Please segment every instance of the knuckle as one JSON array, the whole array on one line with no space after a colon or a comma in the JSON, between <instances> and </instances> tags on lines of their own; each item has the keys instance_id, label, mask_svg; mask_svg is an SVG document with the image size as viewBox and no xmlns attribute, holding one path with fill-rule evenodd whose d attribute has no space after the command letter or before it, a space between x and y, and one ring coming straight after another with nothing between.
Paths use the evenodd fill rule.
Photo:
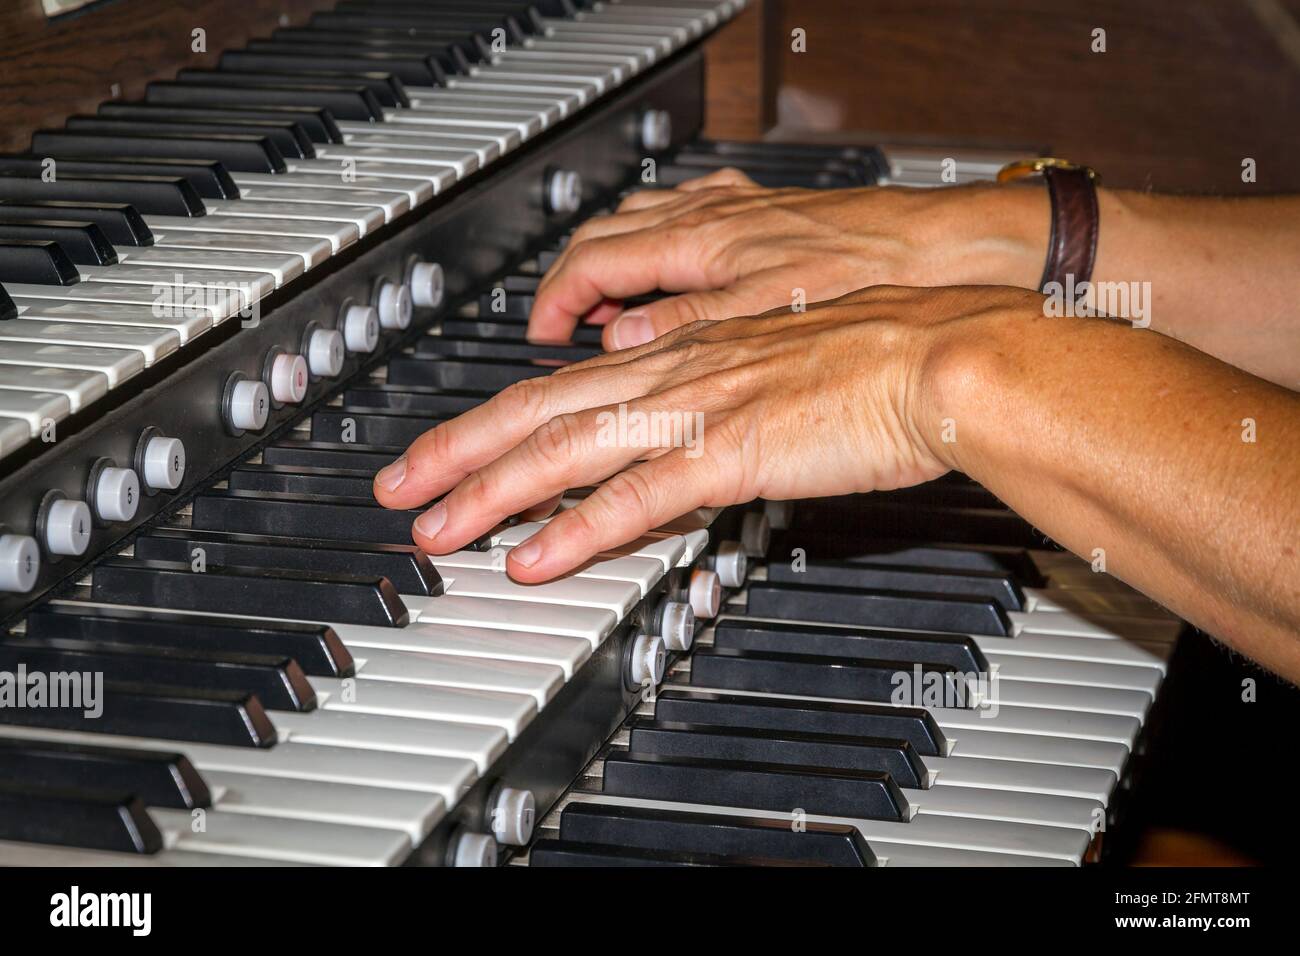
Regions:
<instances>
[{"instance_id":1,"label":"knuckle","mask_svg":"<svg viewBox=\"0 0 1300 956\"><path fill-rule=\"evenodd\" d=\"M575 414L564 414L550 419L534 431L530 439L534 454L545 465L552 468L567 468L581 449L578 418Z\"/></svg>"},{"instance_id":2,"label":"knuckle","mask_svg":"<svg viewBox=\"0 0 1300 956\"><path fill-rule=\"evenodd\" d=\"M610 512L617 515L632 514L646 516L653 514L656 497L653 487L644 475L634 470L622 472L610 478L597 493Z\"/></svg>"},{"instance_id":3,"label":"knuckle","mask_svg":"<svg viewBox=\"0 0 1300 956\"><path fill-rule=\"evenodd\" d=\"M535 379L523 379L507 387L497 397L502 413L515 422L529 422L543 420L550 401L550 388L543 376Z\"/></svg>"}]
</instances>

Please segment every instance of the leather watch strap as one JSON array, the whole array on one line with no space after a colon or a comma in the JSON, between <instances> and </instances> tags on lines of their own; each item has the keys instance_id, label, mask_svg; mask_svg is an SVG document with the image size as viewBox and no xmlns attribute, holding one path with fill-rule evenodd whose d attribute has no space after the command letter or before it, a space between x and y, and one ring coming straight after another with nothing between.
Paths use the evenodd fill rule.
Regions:
<instances>
[{"instance_id":1,"label":"leather watch strap","mask_svg":"<svg viewBox=\"0 0 1300 956\"><path fill-rule=\"evenodd\" d=\"M1063 166L1049 166L1041 170L1049 192L1051 207L1051 227L1046 261L1039 288L1045 292L1049 283L1059 283L1058 288L1065 286L1067 276L1073 276L1073 287L1077 288L1090 280L1095 261L1099 228L1099 210L1093 172L1085 167Z\"/></svg>"}]
</instances>

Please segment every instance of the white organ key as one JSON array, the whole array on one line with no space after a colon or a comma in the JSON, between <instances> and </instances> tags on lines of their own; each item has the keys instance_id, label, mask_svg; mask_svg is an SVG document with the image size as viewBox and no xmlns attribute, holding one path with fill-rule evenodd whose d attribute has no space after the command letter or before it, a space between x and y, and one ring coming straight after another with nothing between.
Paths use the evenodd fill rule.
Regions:
<instances>
[{"instance_id":1,"label":"white organ key","mask_svg":"<svg viewBox=\"0 0 1300 956\"><path fill-rule=\"evenodd\" d=\"M170 297L156 293L150 285L84 280L72 286L59 286L28 284L5 284L6 291L14 298L66 301L81 306L102 303L136 305L158 310L162 315L180 315L207 314L213 323L220 323L238 315L244 307L244 296L235 288L204 287L188 290L176 287ZM173 287L174 274L163 284Z\"/></svg>"},{"instance_id":2,"label":"white organ key","mask_svg":"<svg viewBox=\"0 0 1300 956\"><path fill-rule=\"evenodd\" d=\"M154 300L159 298L158 287L169 286L175 290L175 300L184 302L188 296L201 293L206 297L208 289L238 292L242 306L250 305L274 291L274 282L270 274L201 268L192 268L182 273L179 269L159 266L125 264L105 267L91 266L79 266L83 279L108 283L140 285L153 290Z\"/></svg>"},{"instance_id":3,"label":"white organ key","mask_svg":"<svg viewBox=\"0 0 1300 956\"><path fill-rule=\"evenodd\" d=\"M323 239L329 243L331 251L335 253L355 243L361 234L356 224L344 222L323 222L316 220L209 214L205 216L188 218L169 216L148 216L145 221L155 233L163 232L174 240L177 233L217 233L236 236L275 236ZM240 245L228 246L238 250ZM283 244L284 249L289 249L288 244Z\"/></svg>"},{"instance_id":4,"label":"white organ key","mask_svg":"<svg viewBox=\"0 0 1300 956\"><path fill-rule=\"evenodd\" d=\"M309 682L317 694L318 706L324 709L412 717L427 720L480 724L502 727L512 741L538 713L537 699L529 695L477 690L440 685L401 683L371 679L363 681L316 677L308 677Z\"/></svg>"},{"instance_id":5,"label":"white organ key","mask_svg":"<svg viewBox=\"0 0 1300 956\"><path fill-rule=\"evenodd\" d=\"M563 111L566 116L578 110L592 100L593 96L590 86L562 84L558 83L541 84L492 77L475 76L468 78L448 77L448 88L472 94L485 93L499 93L521 95L541 95L551 97L553 101L563 105Z\"/></svg>"},{"instance_id":6,"label":"white organ key","mask_svg":"<svg viewBox=\"0 0 1300 956\"><path fill-rule=\"evenodd\" d=\"M873 840L870 845L880 866L905 868L916 867L1067 867L1075 865L1065 860L938 847L899 844L880 840Z\"/></svg>"},{"instance_id":7,"label":"white organ key","mask_svg":"<svg viewBox=\"0 0 1300 956\"><path fill-rule=\"evenodd\" d=\"M1008 790L983 789L963 786L936 786L926 790L904 789L903 793L915 811L928 816L949 816L971 820L989 820L1040 826L1067 827L1094 833L1099 830L1105 819L1104 804L1093 799Z\"/></svg>"},{"instance_id":8,"label":"white organ key","mask_svg":"<svg viewBox=\"0 0 1300 956\"><path fill-rule=\"evenodd\" d=\"M288 820L243 814L227 814L216 808L204 812L204 828L195 828L190 810L150 808L149 813L162 832L169 847L194 852L257 857L318 865L351 866L397 866L413 849L409 835L398 830L323 823L307 820Z\"/></svg>"},{"instance_id":9,"label":"white organ key","mask_svg":"<svg viewBox=\"0 0 1300 956\"><path fill-rule=\"evenodd\" d=\"M991 666L996 664L999 680L1020 680L1081 686L1104 687L1144 692L1154 697L1162 681L1162 674L1157 668L1144 668L1073 661L1063 661L1043 658L1015 657L986 652L985 656Z\"/></svg>"},{"instance_id":10,"label":"white organ key","mask_svg":"<svg viewBox=\"0 0 1300 956\"><path fill-rule=\"evenodd\" d=\"M549 702L565 683L565 674L559 667L531 662L498 659L489 661L469 657L438 654L420 651L393 650L358 647L352 649L357 665L357 677L362 680L372 679L400 683L429 684L534 696L540 708Z\"/></svg>"},{"instance_id":11,"label":"white organ key","mask_svg":"<svg viewBox=\"0 0 1300 956\"><path fill-rule=\"evenodd\" d=\"M342 171L355 172L359 178L363 176L393 180L395 188L404 188L413 181L433 190L434 194L438 194L456 183L460 177L454 167L395 162L357 161L349 159L317 159L306 160L286 159L286 167L289 174L295 175L302 174L331 176L337 181L342 181L341 175Z\"/></svg>"},{"instance_id":12,"label":"white organ key","mask_svg":"<svg viewBox=\"0 0 1300 956\"><path fill-rule=\"evenodd\" d=\"M11 419L26 422L30 439L39 437L47 421L59 422L71 414L71 402L65 394L51 391L34 391L0 388L0 418L5 419L5 425Z\"/></svg>"},{"instance_id":13,"label":"white organ key","mask_svg":"<svg viewBox=\"0 0 1300 956\"><path fill-rule=\"evenodd\" d=\"M477 154L460 149L428 149L418 152L375 146L358 146L346 144L323 144L316 147L317 162L347 160L363 161L379 166L389 162L414 167L438 167L453 171L457 178L462 178L477 170L480 165Z\"/></svg>"},{"instance_id":14,"label":"white organ key","mask_svg":"<svg viewBox=\"0 0 1300 956\"><path fill-rule=\"evenodd\" d=\"M365 235L384 224L386 218L382 205L368 205L357 202L346 204L264 201L242 198L238 200L210 199L204 201L211 215L279 221L299 221L319 223L323 225L339 223L353 225L360 235Z\"/></svg>"},{"instance_id":15,"label":"white organ key","mask_svg":"<svg viewBox=\"0 0 1300 956\"><path fill-rule=\"evenodd\" d=\"M524 661L558 666L569 679L591 655L591 645L582 638L445 625L422 624L417 622L401 628L340 624L332 626L347 646L396 650L415 650L477 658Z\"/></svg>"},{"instance_id":16,"label":"white organ key","mask_svg":"<svg viewBox=\"0 0 1300 956\"><path fill-rule=\"evenodd\" d=\"M1132 593L1128 594L1107 590L1099 591L1086 591L1079 589L1039 588L1023 588L1028 610L1036 612L1065 611L1076 613L1147 617L1168 620L1174 618L1172 614L1141 594Z\"/></svg>"},{"instance_id":17,"label":"white organ key","mask_svg":"<svg viewBox=\"0 0 1300 956\"><path fill-rule=\"evenodd\" d=\"M440 795L360 785L313 781L307 782L223 771L208 771L203 777L213 792L220 811L225 814L243 814L288 820L309 820L325 823L404 831L414 845L423 840L445 815L446 803Z\"/></svg>"},{"instance_id":18,"label":"white organ key","mask_svg":"<svg viewBox=\"0 0 1300 956\"><path fill-rule=\"evenodd\" d=\"M521 95L453 92L444 88L407 88L411 102L408 115L415 117L420 110L457 116L479 116L488 120L508 119L520 126L521 132L527 139L557 122L567 113L564 105L550 98Z\"/></svg>"},{"instance_id":19,"label":"white organ key","mask_svg":"<svg viewBox=\"0 0 1300 956\"><path fill-rule=\"evenodd\" d=\"M266 252L293 255L300 258L305 269L314 268L329 259L333 252L333 246L329 239L305 235L273 235L195 231L166 231L160 223L154 222L155 248L162 250L179 249L189 250Z\"/></svg>"},{"instance_id":20,"label":"white organ key","mask_svg":"<svg viewBox=\"0 0 1300 956\"><path fill-rule=\"evenodd\" d=\"M0 363L0 388L36 391L48 391L60 393L68 399L71 411L75 413L95 400L107 394L109 387L108 377L104 373L57 367L11 366Z\"/></svg>"},{"instance_id":21,"label":"white organ key","mask_svg":"<svg viewBox=\"0 0 1300 956\"><path fill-rule=\"evenodd\" d=\"M636 584L643 598L664 577L665 569L661 562L648 558L619 556L594 558L573 572L572 577L602 579ZM465 551L430 557L436 567L499 570L504 568L505 559L511 549L503 544L488 551ZM449 570L448 574L454 575L454 571Z\"/></svg>"},{"instance_id":22,"label":"white organ key","mask_svg":"<svg viewBox=\"0 0 1300 956\"><path fill-rule=\"evenodd\" d=\"M73 323L20 317L16 320L0 323L0 340L127 349L139 351L143 355L145 367L151 366L159 359L175 351L180 345L179 335L168 329L93 323Z\"/></svg>"},{"instance_id":23,"label":"white organ key","mask_svg":"<svg viewBox=\"0 0 1300 956\"><path fill-rule=\"evenodd\" d=\"M482 150L486 145L493 144L496 148L495 158L518 147L524 138L516 124L500 121L494 122L480 118L476 123L459 121L453 117L426 111L416 111L408 108L388 111L381 135L389 141L397 141L398 137L406 138L429 137L430 141L453 147L458 143ZM341 132L353 134L375 134L375 127L363 123L340 123ZM480 162L487 162L484 152L480 152Z\"/></svg>"},{"instance_id":24,"label":"white organ key","mask_svg":"<svg viewBox=\"0 0 1300 956\"><path fill-rule=\"evenodd\" d=\"M618 616L605 609L585 607L569 607L525 601L506 601L444 595L430 602L420 613L420 622L427 623L461 625L514 631L531 630L544 634L554 634L584 638L594 647L598 647L620 622Z\"/></svg>"},{"instance_id":25,"label":"white organ key","mask_svg":"<svg viewBox=\"0 0 1300 956\"><path fill-rule=\"evenodd\" d=\"M503 729L494 726L432 721L405 717L319 709L308 713L274 712L273 721L282 741L350 747L391 752L464 758L473 761L480 773L486 772L491 763L505 751L509 741Z\"/></svg>"},{"instance_id":26,"label":"white organ key","mask_svg":"<svg viewBox=\"0 0 1300 956\"><path fill-rule=\"evenodd\" d=\"M276 288L305 273L305 265L301 256L290 253L255 253L236 251L205 250L201 251L155 246L146 247L117 247L119 263L190 270L210 268L270 275Z\"/></svg>"},{"instance_id":27,"label":"white organ key","mask_svg":"<svg viewBox=\"0 0 1300 956\"><path fill-rule=\"evenodd\" d=\"M0 866L83 867L122 867L143 868L170 867L229 867L266 866L283 867L308 865L287 861L233 856L224 854L171 850L164 850L155 854L143 854L80 849L46 844L0 841Z\"/></svg>"},{"instance_id":28,"label":"white organ key","mask_svg":"<svg viewBox=\"0 0 1300 956\"><path fill-rule=\"evenodd\" d=\"M1056 766L1049 764L955 756L943 757L922 756L921 761L932 774L932 787L953 786L1071 797L1106 805L1118 782L1117 774L1108 769ZM913 795L917 791L907 790L909 802L914 804ZM915 800L923 801L925 791L921 791Z\"/></svg>"},{"instance_id":29,"label":"white organ key","mask_svg":"<svg viewBox=\"0 0 1300 956\"><path fill-rule=\"evenodd\" d=\"M85 304L47 299L15 299L19 318L40 319L63 322L102 323L150 328L166 328L176 332L182 346L212 327L212 317L205 312L196 312L190 315L182 315L176 310L170 310L171 315L155 315L152 308L137 305L102 303Z\"/></svg>"},{"instance_id":30,"label":"white organ key","mask_svg":"<svg viewBox=\"0 0 1300 956\"><path fill-rule=\"evenodd\" d=\"M141 352L130 349L114 349L9 341L0 350L0 365L48 367L101 373L107 380L109 387L115 387L145 369L145 358Z\"/></svg>"},{"instance_id":31,"label":"white organ key","mask_svg":"<svg viewBox=\"0 0 1300 956\"><path fill-rule=\"evenodd\" d=\"M425 128L392 129L386 124L380 131L371 126L364 131L344 130L344 145L351 147L362 147L389 152L400 162L410 158L403 150L416 151L417 156L441 150L461 153L467 150L477 157L480 167L499 159L504 147L497 140L484 138L482 134L471 139L461 139L445 136L435 129Z\"/></svg>"},{"instance_id":32,"label":"white organ key","mask_svg":"<svg viewBox=\"0 0 1300 956\"><path fill-rule=\"evenodd\" d=\"M1161 619L1148 617L1083 615L1068 611L1042 611L1038 612L1009 612L1008 616L1014 626L1016 634L1029 633L1104 639L1121 639L1140 642L1174 644L1183 627L1182 622L1175 619Z\"/></svg>"},{"instance_id":33,"label":"white organ key","mask_svg":"<svg viewBox=\"0 0 1300 956\"><path fill-rule=\"evenodd\" d=\"M1122 774L1129 757L1129 748L1121 743L1029 734L1002 733L949 727L944 729L950 746L948 755L1004 761L1006 760L1064 766L1093 767L1111 771L1118 777Z\"/></svg>"},{"instance_id":34,"label":"white organ key","mask_svg":"<svg viewBox=\"0 0 1300 956\"><path fill-rule=\"evenodd\" d=\"M26 422L22 420L0 417L0 456L6 455L28 443L31 439L30 432Z\"/></svg>"},{"instance_id":35,"label":"white organ key","mask_svg":"<svg viewBox=\"0 0 1300 956\"><path fill-rule=\"evenodd\" d=\"M1146 692L1102 687L1080 686L1012 680L999 680L993 689L992 695L1001 707L1025 706L1081 712L1130 716L1140 720L1144 718L1152 703L1152 696Z\"/></svg>"},{"instance_id":36,"label":"white organ key","mask_svg":"<svg viewBox=\"0 0 1300 956\"><path fill-rule=\"evenodd\" d=\"M631 613L641 596L640 589L633 585L615 581L567 577L536 585L517 583L501 570L440 566L435 555L433 563L443 577L447 594L455 596L462 595L501 600L519 600L561 605L606 608L622 618Z\"/></svg>"},{"instance_id":37,"label":"white organ key","mask_svg":"<svg viewBox=\"0 0 1300 956\"><path fill-rule=\"evenodd\" d=\"M364 187L356 183L325 179L318 179L302 174L273 175L269 174L235 174L233 178L241 190L241 198L250 201L296 202L319 204L348 204L362 203L379 207L383 211L385 222L389 222L408 211L419 200L410 192L390 187ZM432 186L426 186L427 198L432 198ZM372 184L385 182L366 177Z\"/></svg>"}]
</instances>

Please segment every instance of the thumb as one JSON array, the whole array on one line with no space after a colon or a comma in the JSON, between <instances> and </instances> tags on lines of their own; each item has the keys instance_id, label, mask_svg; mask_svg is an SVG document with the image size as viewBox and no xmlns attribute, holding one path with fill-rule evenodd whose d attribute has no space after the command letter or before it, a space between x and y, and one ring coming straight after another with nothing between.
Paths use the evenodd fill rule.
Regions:
<instances>
[{"instance_id":1,"label":"thumb","mask_svg":"<svg viewBox=\"0 0 1300 956\"><path fill-rule=\"evenodd\" d=\"M734 297L719 289L671 296L623 312L606 326L602 336L602 343L607 351L631 348L645 344L672 330L697 321L729 318L736 314L744 314L743 309L738 312Z\"/></svg>"}]
</instances>

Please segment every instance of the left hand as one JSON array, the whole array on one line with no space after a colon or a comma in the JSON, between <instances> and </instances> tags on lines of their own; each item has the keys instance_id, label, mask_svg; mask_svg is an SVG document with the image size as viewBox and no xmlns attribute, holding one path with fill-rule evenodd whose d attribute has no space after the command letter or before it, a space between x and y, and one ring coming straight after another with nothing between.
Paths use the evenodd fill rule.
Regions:
<instances>
[{"instance_id":1,"label":"left hand","mask_svg":"<svg viewBox=\"0 0 1300 956\"><path fill-rule=\"evenodd\" d=\"M423 550L441 555L464 547L510 517L542 504L544 514L566 489L604 483L580 504L555 516L542 531L510 551L506 571L524 584L549 580L694 508L747 502L755 498L788 499L903 487L935 478L952 466L944 458L935 390L960 342L979 342L982 335L965 331L986 317L1026 308L1041 316L1041 301L1032 293L993 287L936 289L876 287L813 306L803 313L782 312L683 327L637 349L603 355L544 377L515 384L482 405L423 434L374 480L375 497L388 508L414 508L445 495L414 524L413 539ZM639 416L683 423L690 447L672 446L673 434L618 434L620 405L632 424Z\"/></svg>"}]
</instances>

